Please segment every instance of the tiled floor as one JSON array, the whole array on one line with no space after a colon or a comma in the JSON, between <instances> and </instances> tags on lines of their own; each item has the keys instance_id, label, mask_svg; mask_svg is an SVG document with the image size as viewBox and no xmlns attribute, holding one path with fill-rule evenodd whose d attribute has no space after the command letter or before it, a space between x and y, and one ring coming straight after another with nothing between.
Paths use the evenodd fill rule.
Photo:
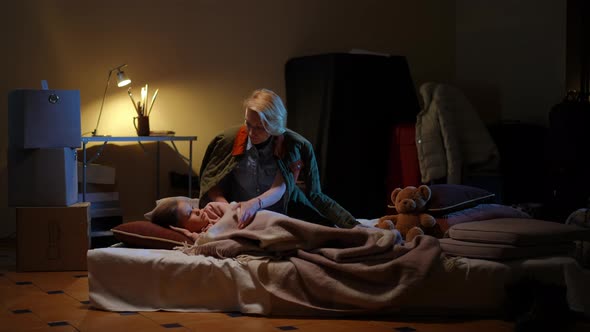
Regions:
<instances>
[{"instance_id":1,"label":"tiled floor","mask_svg":"<svg viewBox=\"0 0 590 332\"><path fill-rule=\"evenodd\" d=\"M391 321L377 318L359 319L306 319L275 317L258 317L242 315L238 313L189 313L167 312L109 312L93 309L88 303L88 278L85 271L20 273L16 272L14 240L0 240L0 332L37 331L61 332L66 331L103 331L112 332L123 331L127 332L138 331L144 332L157 331L238 331L242 332L253 331L259 332L274 331L332 331L345 332L360 331L391 332L430 331L465 331L489 332L513 331L514 323L499 320L437 321ZM577 327L576 331L590 331L590 325L583 324Z\"/></svg>"}]
</instances>

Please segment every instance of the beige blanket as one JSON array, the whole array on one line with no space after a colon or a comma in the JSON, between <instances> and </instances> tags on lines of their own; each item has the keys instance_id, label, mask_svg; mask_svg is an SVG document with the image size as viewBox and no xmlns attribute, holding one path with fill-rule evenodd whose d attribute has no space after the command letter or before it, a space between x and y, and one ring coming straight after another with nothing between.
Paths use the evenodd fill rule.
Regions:
<instances>
[{"instance_id":1,"label":"beige blanket","mask_svg":"<svg viewBox=\"0 0 590 332\"><path fill-rule=\"evenodd\" d=\"M358 227L351 229L341 229L322 226L291 218L284 215L268 211L259 211L251 225L241 230L237 228L236 212L229 209L219 221L193 245L178 249L189 255L202 255L220 258L234 258L246 265L266 292L260 295L260 302L266 314L304 315L310 312L338 315L356 313L372 313L397 311L426 277L434 266L440 265L440 249L437 239L426 236L419 236L412 242L402 245L398 233L367 227Z\"/></svg>"}]
</instances>

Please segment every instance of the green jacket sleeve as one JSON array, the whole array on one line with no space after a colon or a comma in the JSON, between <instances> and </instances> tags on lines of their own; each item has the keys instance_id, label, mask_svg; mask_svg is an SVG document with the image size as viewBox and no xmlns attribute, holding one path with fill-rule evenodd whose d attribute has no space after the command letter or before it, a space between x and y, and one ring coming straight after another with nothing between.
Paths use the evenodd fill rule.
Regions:
<instances>
[{"instance_id":1,"label":"green jacket sleeve","mask_svg":"<svg viewBox=\"0 0 590 332\"><path fill-rule=\"evenodd\" d=\"M300 135L292 131L288 130L285 134L285 155L282 161L285 170L284 175L289 195L287 214L293 217L299 218L307 221L330 226L337 226L343 228L351 228L359 224L351 214L334 200L322 192L318 166L313 148L310 142Z\"/></svg>"},{"instance_id":2,"label":"green jacket sleeve","mask_svg":"<svg viewBox=\"0 0 590 332\"><path fill-rule=\"evenodd\" d=\"M302 147L301 155L304 165L304 179L306 194L310 201L317 210L328 219L332 221L337 226L343 228L351 228L360 223L348 212L348 211L331 198L322 192L318 166L312 146L310 142L306 141Z\"/></svg>"}]
</instances>

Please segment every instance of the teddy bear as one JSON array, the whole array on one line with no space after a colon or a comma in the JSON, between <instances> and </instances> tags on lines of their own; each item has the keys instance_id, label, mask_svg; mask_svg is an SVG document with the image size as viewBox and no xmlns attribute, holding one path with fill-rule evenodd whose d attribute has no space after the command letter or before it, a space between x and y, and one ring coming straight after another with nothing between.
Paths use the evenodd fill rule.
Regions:
<instances>
[{"instance_id":1,"label":"teddy bear","mask_svg":"<svg viewBox=\"0 0 590 332\"><path fill-rule=\"evenodd\" d=\"M396 188L391 195L391 199L398 214L385 216L380 218L375 226L384 229L397 229L405 240L408 242L412 241L416 236L425 234L425 230L433 229L436 224L435 218L429 214L424 212L426 205L430 199L432 194L431 189L425 185L420 185L419 187L409 186L403 188Z\"/></svg>"}]
</instances>

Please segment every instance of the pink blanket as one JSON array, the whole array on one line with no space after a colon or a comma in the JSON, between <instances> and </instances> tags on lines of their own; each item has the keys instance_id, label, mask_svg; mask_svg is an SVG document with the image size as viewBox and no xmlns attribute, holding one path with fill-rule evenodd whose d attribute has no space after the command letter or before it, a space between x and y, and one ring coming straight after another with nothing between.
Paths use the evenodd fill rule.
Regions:
<instances>
[{"instance_id":1,"label":"pink blanket","mask_svg":"<svg viewBox=\"0 0 590 332\"><path fill-rule=\"evenodd\" d=\"M439 265L441 251L437 239L426 236L419 236L412 242L401 245L398 233L373 228L359 227L348 229L331 228L306 222L268 211L259 211L252 224L241 230L237 228L236 211L229 209L220 220L197 240L196 244L178 249L189 255L203 255L221 258L235 258L247 265L251 272L271 296L267 314L286 315L302 315L321 312L327 315L339 315L357 313L372 313L396 311L428 275L434 265Z\"/></svg>"}]
</instances>

